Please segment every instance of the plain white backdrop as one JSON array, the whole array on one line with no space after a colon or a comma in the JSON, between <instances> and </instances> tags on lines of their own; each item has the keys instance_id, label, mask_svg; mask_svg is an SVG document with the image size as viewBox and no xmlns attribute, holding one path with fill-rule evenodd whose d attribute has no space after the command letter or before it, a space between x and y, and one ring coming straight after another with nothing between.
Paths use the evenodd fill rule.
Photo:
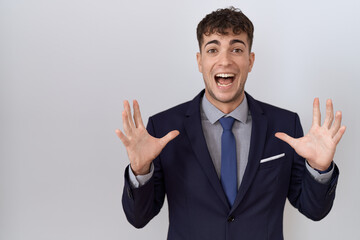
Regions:
<instances>
[{"instance_id":1,"label":"plain white backdrop","mask_svg":"<svg viewBox=\"0 0 360 240\"><path fill-rule=\"evenodd\" d=\"M347 131L339 145L334 159L341 170L335 203L330 214L321 222L311 222L287 203L284 220L284 238L293 240L314 239L346 239L353 240L360 239L359 226L360 201L359 172L359 96L360 14L360 3L355 0L250 1L210 0L193 1L139 0L132 1L116 0L0 0L0 240L65 240L166 239L168 223L166 203L158 216L143 229L137 230L127 222L121 204L124 170L128 163L125 149L114 133L115 128L122 128L121 115L123 99L138 99L145 122L153 114L193 98L204 87L201 75L197 69L195 54L198 50L195 31L198 22L208 13L218 8L233 5L241 9L253 21L255 28L253 51L256 55L255 65L246 85L246 90L256 98L296 112L300 115L304 130L308 132L311 122L313 97L320 97L323 111L326 98L333 98L335 109L342 110Z\"/></svg>"}]
</instances>

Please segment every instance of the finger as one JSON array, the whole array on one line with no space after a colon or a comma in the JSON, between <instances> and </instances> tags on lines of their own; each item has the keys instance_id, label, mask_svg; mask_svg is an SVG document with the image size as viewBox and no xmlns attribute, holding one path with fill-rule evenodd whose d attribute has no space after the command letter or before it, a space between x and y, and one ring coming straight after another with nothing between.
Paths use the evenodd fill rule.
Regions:
<instances>
[{"instance_id":1,"label":"finger","mask_svg":"<svg viewBox=\"0 0 360 240\"><path fill-rule=\"evenodd\" d=\"M166 135L160 139L160 143L162 146L163 147L164 147L172 140L180 134L181 133L177 130L174 130L170 132Z\"/></svg>"},{"instance_id":2,"label":"finger","mask_svg":"<svg viewBox=\"0 0 360 240\"><path fill-rule=\"evenodd\" d=\"M331 99L328 99L326 103L326 116L324 122L324 126L329 129L330 128L333 121L334 116L333 111L333 105Z\"/></svg>"},{"instance_id":3,"label":"finger","mask_svg":"<svg viewBox=\"0 0 360 240\"><path fill-rule=\"evenodd\" d=\"M338 144L342 137L345 132L346 128L345 126L341 126L339 130L335 135L333 139L334 139L335 143Z\"/></svg>"},{"instance_id":4,"label":"finger","mask_svg":"<svg viewBox=\"0 0 360 240\"><path fill-rule=\"evenodd\" d=\"M134 119L136 127L143 126L144 128L144 125L142 119L139 105L136 99L135 101L134 99L133 103L134 115Z\"/></svg>"},{"instance_id":5,"label":"finger","mask_svg":"<svg viewBox=\"0 0 360 240\"><path fill-rule=\"evenodd\" d=\"M126 147L128 146L130 142L129 141L127 137L123 134L121 130L117 129L116 128L115 132L125 146Z\"/></svg>"},{"instance_id":6,"label":"finger","mask_svg":"<svg viewBox=\"0 0 360 240\"><path fill-rule=\"evenodd\" d=\"M312 125L320 126L321 124L321 116L319 104L319 98L315 98L313 104L313 116Z\"/></svg>"},{"instance_id":7,"label":"finger","mask_svg":"<svg viewBox=\"0 0 360 240\"><path fill-rule=\"evenodd\" d=\"M122 113L123 128L126 135L131 135L132 131L131 125L129 121L129 119L127 115L127 112L124 110Z\"/></svg>"},{"instance_id":8,"label":"finger","mask_svg":"<svg viewBox=\"0 0 360 240\"><path fill-rule=\"evenodd\" d=\"M296 139L291 137L290 136L286 134L281 132L277 132L275 135L275 137L276 137L283 141L287 143L288 143L293 149L296 143Z\"/></svg>"},{"instance_id":9,"label":"finger","mask_svg":"<svg viewBox=\"0 0 360 240\"><path fill-rule=\"evenodd\" d=\"M330 129L331 135L333 138L335 135L338 131L341 125L342 115L343 114L339 111L337 111L335 115L335 119L334 123Z\"/></svg>"},{"instance_id":10,"label":"finger","mask_svg":"<svg viewBox=\"0 0 360 240\"><path fill-rule=\"evenodd\" d=\"M132 117L130 105L128 101L126 99L124 102L124 109L126 113L127 119L128 117L128 121L130 128L135 128L135 125L133 121L131 115Z\"/></svg>"}]
</instances>

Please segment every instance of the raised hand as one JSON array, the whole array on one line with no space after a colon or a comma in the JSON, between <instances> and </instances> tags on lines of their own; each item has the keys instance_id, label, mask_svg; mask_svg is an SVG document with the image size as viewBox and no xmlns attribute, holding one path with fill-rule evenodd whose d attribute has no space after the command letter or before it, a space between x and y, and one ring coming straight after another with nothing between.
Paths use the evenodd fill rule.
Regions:
<instances>
[{"instance_id":1,"label":"raised hand","mask_svg":"<svg viewBox=\"0 0 360 240\"><path fill-rule=\"evenodd\" d=\"M333 159L335 153L336 147L344 133L346 128L345 126L341 126L342 115L340 111L336 112L334 121L333 105L331 100L327 100L326 105L326 116L323 125L321 125L321 116L319 104L319 99L315 97L313 104L313 119L310 131L303 137L296 139L291 137L284 133L277 132L275 136L286 142L302 157L306 158L311 167L323 171L329 168Z\"/></svg>"},{"instance_id":2,"label":"raised hand","mask_svg":"<svg viewBox=\"0 0 360 240\"><path fill-rule=\"evenodd\" d=\"M167 143L176 137L180 132L176 130L170 132L162 138L156 138L151 136L147 131L142 121L140 110L138 102L134 99L133 104L134 114L132 119L130 106L128 101L124 101L124 110L122 113L122 120L123 122L124 134L121 130L117 129L115 131L117 135L120 139L126 148L128 156L130 161L130 165L135 175L143 175L149 173L150 169L151 163L160 153Z\"/></svg>"}]
</instances>

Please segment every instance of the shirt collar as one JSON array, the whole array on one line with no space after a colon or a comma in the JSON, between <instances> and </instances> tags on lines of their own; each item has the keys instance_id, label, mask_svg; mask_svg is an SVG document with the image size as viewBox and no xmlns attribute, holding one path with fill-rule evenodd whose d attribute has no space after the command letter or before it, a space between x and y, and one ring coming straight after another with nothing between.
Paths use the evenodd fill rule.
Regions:
<instances>
[{"instance_id":1,"label":"shirt collar","mask_svg":"<svg viewBox=\"0 0 360 240\"><path fill-rule=\"evenodd\" d=\"M211 104L204 94L201 101L201 106L206 117L207 117L211 124L213 124L221 118L225 116L228 117L230 116L239 121L243 123L246 123L248 118L249 111L248 110L248 104L247 99L245 94L244 93L244 98L240 105L231 112L229 114L225 114L214 106L215 105Z\"/></svg>"}]
</instances>

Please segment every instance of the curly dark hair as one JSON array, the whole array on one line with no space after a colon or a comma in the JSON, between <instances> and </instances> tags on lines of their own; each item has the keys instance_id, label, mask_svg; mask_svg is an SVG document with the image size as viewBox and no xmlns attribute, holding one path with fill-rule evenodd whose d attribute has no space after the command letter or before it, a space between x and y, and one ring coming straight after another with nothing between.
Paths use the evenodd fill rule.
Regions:
<instances>
[{"instance_id":1,"label":"curly dark hair","mask_svg":"<svg viewBox=\"0 0 360 240\"><path fill-rule=\"evenodd\" d=\"M200 22L197 27L197 36L199 47L201 52L201 47L203 43L203 35L209 36L214 33L218 33L222 35L227 35L230 28L234 34L239 34L243 32L247 33L249 44L249 50L251 50L253 39L254 26L247 16L243 14L241 10L234 7L228 7L230 8L219 9L210 13L203 18Z\"/></svg>"}]
</instances>

